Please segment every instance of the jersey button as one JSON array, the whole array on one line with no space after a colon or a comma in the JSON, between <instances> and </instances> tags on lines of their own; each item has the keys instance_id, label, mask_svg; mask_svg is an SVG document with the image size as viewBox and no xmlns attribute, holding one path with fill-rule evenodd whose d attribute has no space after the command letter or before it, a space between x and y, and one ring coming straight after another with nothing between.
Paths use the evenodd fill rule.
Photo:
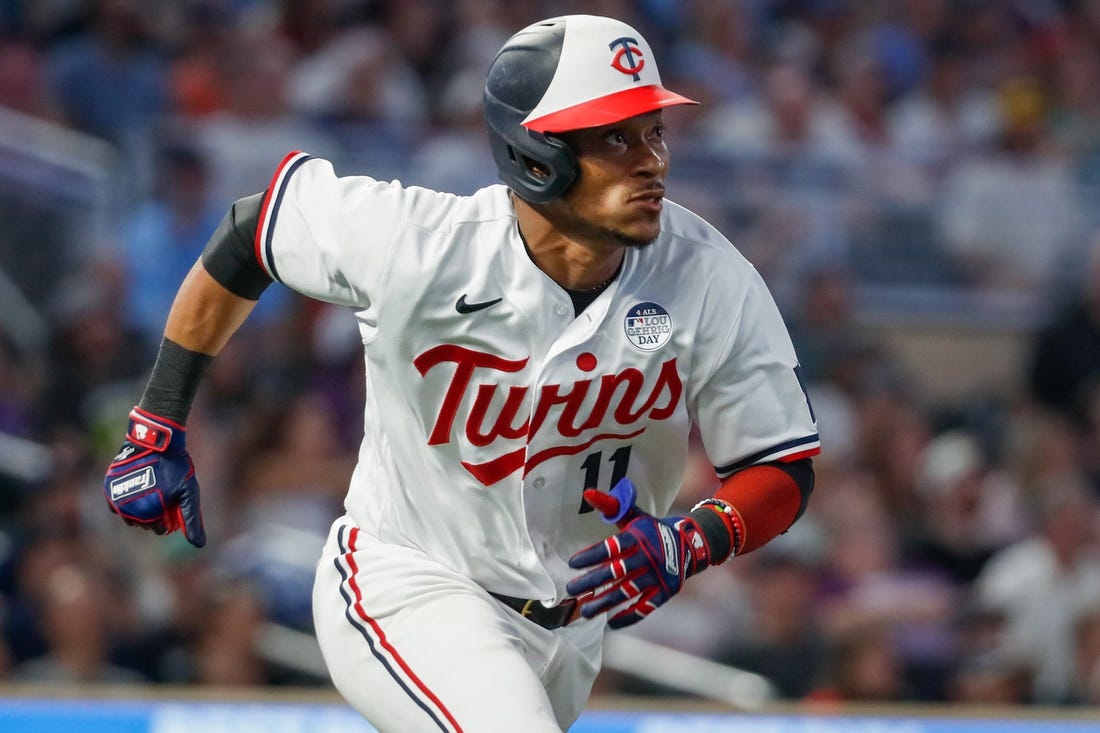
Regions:
<instances>
[{"instance_id":1,"label":"jersey button","mask_svg":"<svg viewBox=\"0 0 1100 733\"><path fill-rule=\"evenodd\" d=\"M533 484L534 488L539 489L544 488L546 483L545 478L541 477L538 477L533 480Z\"/></svg>"},{"instance_id":2,"label":"jersey button","mask_svg":"<svg viewBox=\"0 0 1100 733\"><path fill-rule=\"evenodd\" d=\"M562 304L558 304L555 308L555 313L560 317L564 317L568 314L569 310L566 305Z\"/></svg>"}]
</instances>

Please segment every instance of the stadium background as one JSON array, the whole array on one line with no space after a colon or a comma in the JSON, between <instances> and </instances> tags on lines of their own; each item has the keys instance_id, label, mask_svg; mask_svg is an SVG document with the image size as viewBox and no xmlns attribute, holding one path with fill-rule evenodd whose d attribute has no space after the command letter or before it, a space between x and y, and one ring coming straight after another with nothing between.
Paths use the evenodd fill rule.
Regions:
<instances>
[{"instance_id":1,"label":"stadium background","mask_svg":"<svg viewBox=\"0 0 1100 733\"><path fill-rule=\"evenodd\" d=\"M496 179L480 121L480 85L489 57L511 32L535 19L573 11L615 15L640 28L655 49L666 84L704 103L668 113L673 161L669 195L715 222L763 273L781 305L803 362L825 445L809 515L774 544L708 575L623 639L598 683L592 714L618 699L634 710L685 710L717 704L781 706L784 715L892 704L892 711L990 708L1003 718L1095 719L1100 690L1100 28L1098 0L661 0L570 2L478 0L0 0L0 721L38 731L120 711L118 700L199 699L216 686L273 708L272 694L331 693L311 643L308 592L316 550L344 492L358 431L360 346L349 314L273 290L212 369L191 419L192 449L201 474L210 545L205 550L123 529L104 507L98 486L152 358L172 293L232 199L261 190L284 153L297 148L332 159L338 171L467 193ZM714 482L701 455L681 490L688 507ZM112 726L133 712L149 727L166 714L153 703L134 702ZM737 730L731 719L705 719L691 730ZM34 704L86 696L87 708ZM798 730L800 717L776 718L774 730ZM899 730L925 730L910 718Z\"/></svg>"}]
</instances>

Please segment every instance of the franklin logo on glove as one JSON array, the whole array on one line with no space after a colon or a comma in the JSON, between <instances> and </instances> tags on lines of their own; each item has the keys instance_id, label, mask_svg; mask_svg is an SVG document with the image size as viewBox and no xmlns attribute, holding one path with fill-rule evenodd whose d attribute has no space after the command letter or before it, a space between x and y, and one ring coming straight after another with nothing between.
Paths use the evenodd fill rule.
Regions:
<instances>
[{"instance_id":1,"label":"franklin logo on glove","mask_svg":"<svg viewBox=\"0 0 1100 733\"><path fill-rule=\"evenodd\" d=\"M111 499L118 499L124 496L151 488L156 485L156 478L152 467L148 466L136 473L126 475L110 483ZM123 450L119 455L126 454Z\"/></svg>"}]
</instances>

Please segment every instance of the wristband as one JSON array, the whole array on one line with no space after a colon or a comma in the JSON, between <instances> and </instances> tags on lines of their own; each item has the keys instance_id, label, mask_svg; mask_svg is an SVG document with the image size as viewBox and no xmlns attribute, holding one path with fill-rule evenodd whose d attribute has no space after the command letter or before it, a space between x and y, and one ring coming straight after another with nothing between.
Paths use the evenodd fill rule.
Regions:
<instances>
[{"instance_id":1,"label":"wristband","mask_svg":"<svg viewBox=\"0 0 1100 733\"><path fill-rule=\"evenodd\" d=\"M716 565L724 562L735 555L743 545L743 539L745 535L743 523L740 516L735 509L724 501L714 498L707 498L696 504L690 512L690 516L696 523L704 537L711 553L710 564Z\"/></svg>"},{"instance_id":2,"label":"wristband","mask_svg":"<svg viewBox=\"0 0 1100 733\"><path fill-rule=\"evenodd\" d=\"M160 416L181 425L185 424L203 375L213 357L208 355L188 349L164 337L144 393L138 406L145 412Z\"/></svg>"}]
</instances>

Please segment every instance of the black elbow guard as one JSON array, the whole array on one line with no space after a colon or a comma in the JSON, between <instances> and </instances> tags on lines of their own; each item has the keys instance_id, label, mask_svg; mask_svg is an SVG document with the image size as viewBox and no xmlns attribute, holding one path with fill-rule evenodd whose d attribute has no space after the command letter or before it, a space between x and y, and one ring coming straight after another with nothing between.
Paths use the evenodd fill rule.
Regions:
<instances>
[{"instance_id":1,"label":"black elbow guard","mask_svg":"<svg viewBox=\"0 0 1100 733\"><path fill-rule=\"evenodd\" d=\"M249 300L257 300L272 280L256 260L253 245L264 194L260 193L237 200L219 224L202 253L202 262L208 273L220 284L234 294Z\"/></svg>"},{"instance_id":2,"label":"black elbow guard","mask_svg":"<svg viewBox=\"0 0 1100 733\"><path fill-rule=\"evenodd\" d=\"M800 506L796 515L795 521L804 514L814 487L815 479L814 471L811 459L804 458L790 463L776 462L771 464L788 474L795 482L800 490L801 496Z\"/></svg>"}]
</instances>

